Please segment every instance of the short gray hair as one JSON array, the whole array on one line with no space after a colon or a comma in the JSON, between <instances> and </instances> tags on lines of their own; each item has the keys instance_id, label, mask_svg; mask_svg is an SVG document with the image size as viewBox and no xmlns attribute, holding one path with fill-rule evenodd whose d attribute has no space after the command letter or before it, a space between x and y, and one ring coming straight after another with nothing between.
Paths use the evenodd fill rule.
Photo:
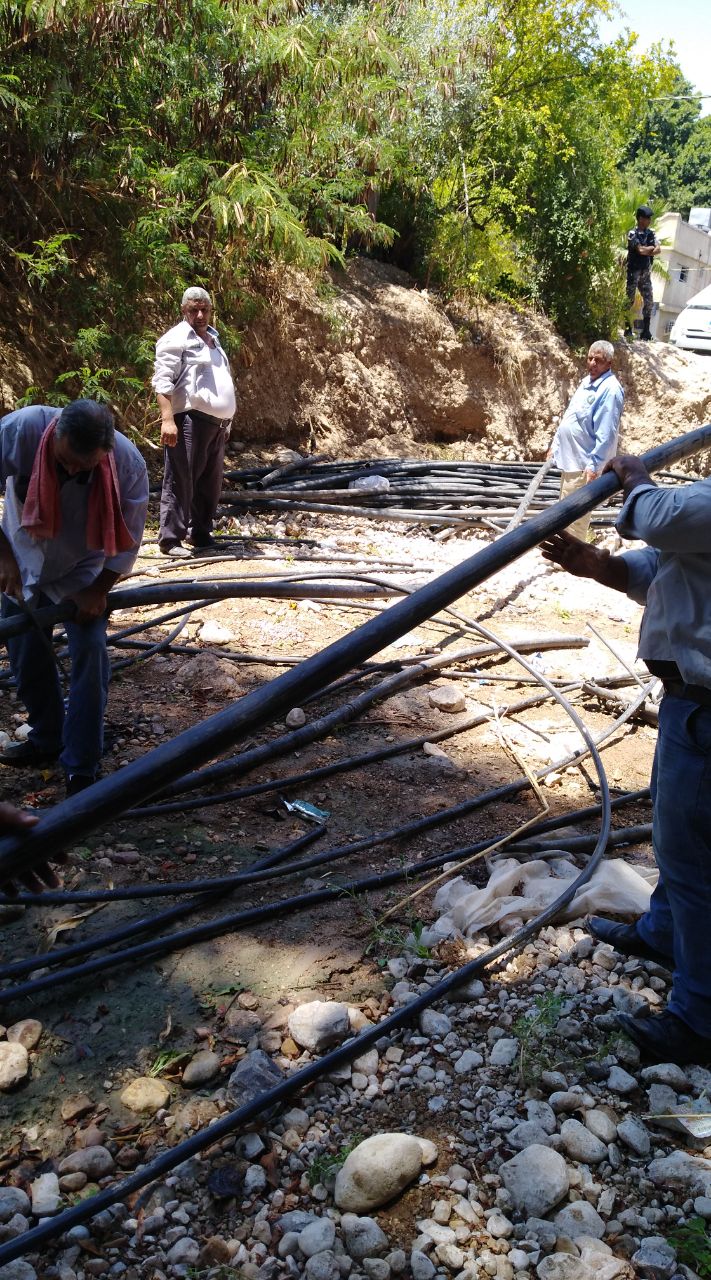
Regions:
<instances>
[{"instance_id":1,"label":"short gray hair","mask_svg":"<svg viewBox=\"0 0 711 1280\"><path fill-rule=\"evenodd\" d=\"M208 292L202 287L193 286L186 289L182 297L181 304L181 308L190 302L204 302L211 305L211 298Z\"/></svg>"},{"instance_id":2,"label":"short gray hair","mask_svg":"<svg viewBox=\"0 0 711 1280\"><path fill-rule=\"evenodd\" d=\"M591 344L588 352L598 354L611 363L613 361L615 352L613 344L605 340L598 340Z\"/></svg>"}]
</instances>

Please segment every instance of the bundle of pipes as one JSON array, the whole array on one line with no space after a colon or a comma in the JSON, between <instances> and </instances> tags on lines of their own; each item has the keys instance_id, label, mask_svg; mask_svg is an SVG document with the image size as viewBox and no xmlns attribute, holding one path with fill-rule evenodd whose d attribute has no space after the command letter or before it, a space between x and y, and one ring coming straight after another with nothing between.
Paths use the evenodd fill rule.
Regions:
<instances>
[{"instance_id":1,"label":"bundle of pipes","mask_svg":"<svg viewBox=\"0 0 711 1280\"><path fill-rule=\"evenodd\" d=\"M523 518L531 517L559 501L560 471L535 463L496 463L390 459L310 464L307 458L302 463L265 474L265 469L227 472L226 480L242 487L223 491L221 504L235 512L269 510L281 512L310 511L435 525L482 524L503 528L514 522L524 501ZM380 475L389 485L381 491L351 487L356 481ZM609 507L593 515L595 525L613 524L616 512ZM661 472L662 481L682 482L689 478Z\"/></svg>"}]
</instances>

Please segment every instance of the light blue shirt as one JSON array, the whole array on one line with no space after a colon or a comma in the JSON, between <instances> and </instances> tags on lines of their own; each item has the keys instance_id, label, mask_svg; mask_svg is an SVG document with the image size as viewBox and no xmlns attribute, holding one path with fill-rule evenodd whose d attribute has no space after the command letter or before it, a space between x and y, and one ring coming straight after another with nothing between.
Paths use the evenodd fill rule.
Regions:
<instances>
[{"instance_id":1,"label":"light blue shirt","mask_svg":"<svg viewBox=\"0 0 711 1280\"><path fill-rule=\"evenodd\" d=\"M0 487L6 493L1 527L11 545L20 571L25 599L30 603L40 590L56 604L92 583L104 568L121 575L127 575L133 567L143 533L148 501L148 480L145 462L137 449L126 437L116 432L113 453L117 471L122 515L136 546L112 557L87 548L86 533L91 476L85 484L75 477L67 479L60 487L61 523L59 535L52 539L35 539L21 525L23 507L35 457L44 430L61 410L45 406L32 406L12 413L0 420Z\"/></svg>"},{"instance_id":2,"label":"light blue shirt","mask_svg":"<svg viewBox=\"0 0 711 1280\"><path fill-rule=\"evenodd\" d=\"M623 557L628 569L627 593L633 600L646 606L641 625L638 654L639 658L676 662L685 682L711 688L711 478L682 487L665 489L646 484L634 490L625 503L616 523L617 530L623 537L642 540L649 545L643 550L626 552Z\"/></svg>"},{"instance_id":3,"label":"light blue shirt","mask_svg":"<svg viewBox=\"0 0 711 1280\"><path fill-rule=\"evenodd\" d=\"M560 423L552 444L552 458L557 467L566 472L581 472L588 470L600 473L606 462L616 455L620 419L624 403L624 393L621 384L609 369L594 381L588 375L583 379L573 396Z\"/></svg>"}]
</instances>

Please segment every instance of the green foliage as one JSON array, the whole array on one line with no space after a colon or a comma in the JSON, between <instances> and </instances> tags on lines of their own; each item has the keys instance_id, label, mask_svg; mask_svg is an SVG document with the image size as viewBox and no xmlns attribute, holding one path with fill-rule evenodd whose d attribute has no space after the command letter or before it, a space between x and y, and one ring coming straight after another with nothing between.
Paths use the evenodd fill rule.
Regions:
<instances>
[{"instance_id":1,"label":"green foliage","mask_svg":"<svg viewBox=\"0 0 711 1280\"><path fill-rule=\"evenodd\" d=\"M657 217L664 206L687 216L691 206L708 206L711 202L711 117L700 118L701 100L678 68L672 64L667 83L659 96L648 101L621 160L621 172L625 182L643 193L644 202L652 202Z\"/></svg>"},{"instance_id":2,"label":"green foliage","mask_svg":"<svg viewBox=\"0 0 711 1280\"><path fill-rule=\"evenodd\" d=\"M520 1072L522 1081L526 1084L532 1084L538 1081L543 1071L555 1069L558 1061L555 1039L555 1029L560 1018L563 1004L563 998L552 994L537 996L532 1010L529 1014L521 1016L514 1024L512 1029L520 1044Z\"/></svg>"},{"instance_id":3,"label":"green foliage","mask_svg":"<svg viewBox=\"0 0 711 1280\"><path fill-rule=\"evenodd\" d=\"M49 302L67 333L79 331L60 386L138 403L135 379L145 379L151 354L145 336L176 315L176 300L187 283L206 282L220 300L220 323L234 350L253 315L264 278L278 261L317 274L355 251L387 256L444 289L531 302L546 309L572 341L612 331L618 311L619 273L614 260L615 174L621 158L646 180L672 136L677 166L658 182L700 195L711 189L706 126L699 127L693 112L659 110L639 132L645 102L669 91L679 73L660 50L638 58L628 37L603 46L596 27L610 0L354 0L191 0L189 15L159 0L3 0L0 10L0 151L5 197L0 208L0 274L10 287L20 281Z\"/></svg>"},{"instance_id":4,"label":"green foliage","mask_svg":"<svg viewBox=\"0 0 711 1280\"><path fill-rule=\"evenodd\" d=\"M335 1153L324 1153L316 1157L309 1166L307 1173L309 1184L313 1187L323 1182L332 1172L336 1171L344 1164L347 1157L363 1140L363 1134L356 1133Z\"/></svg>"},{"instance_id":5,"label":"green foliage","mask_svg":"<svg viewBox=\"0 0 711 1280\"><path fill-rule=\"evenodd\" d=\"M678 1261L688 1267L704 1280L711 1278L711 1237L708 1233L705 1220L700 1217L694 1217L669 1233L668 1241L676 1251Z\"/></svg>"}]
</instances>

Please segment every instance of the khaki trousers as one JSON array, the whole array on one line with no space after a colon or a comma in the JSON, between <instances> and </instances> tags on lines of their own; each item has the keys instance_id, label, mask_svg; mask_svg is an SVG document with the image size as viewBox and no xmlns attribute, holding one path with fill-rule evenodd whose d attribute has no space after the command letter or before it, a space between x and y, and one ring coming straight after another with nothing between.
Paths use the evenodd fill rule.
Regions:
<instances>
[{"instance_id":1,"label":"khaki trousers","mask_svg":"<svg viewBox=\"0 0 711 1280\"><path fill-rule=\"evenodd\" d=\"M578 471L567 472L563 470L561 474L560 497L562 499L585 487L584 472ZM590 512L571 523L567 528L568 532L584 541L587 539L591 518Z\"/></svg>"}]
</instances>

